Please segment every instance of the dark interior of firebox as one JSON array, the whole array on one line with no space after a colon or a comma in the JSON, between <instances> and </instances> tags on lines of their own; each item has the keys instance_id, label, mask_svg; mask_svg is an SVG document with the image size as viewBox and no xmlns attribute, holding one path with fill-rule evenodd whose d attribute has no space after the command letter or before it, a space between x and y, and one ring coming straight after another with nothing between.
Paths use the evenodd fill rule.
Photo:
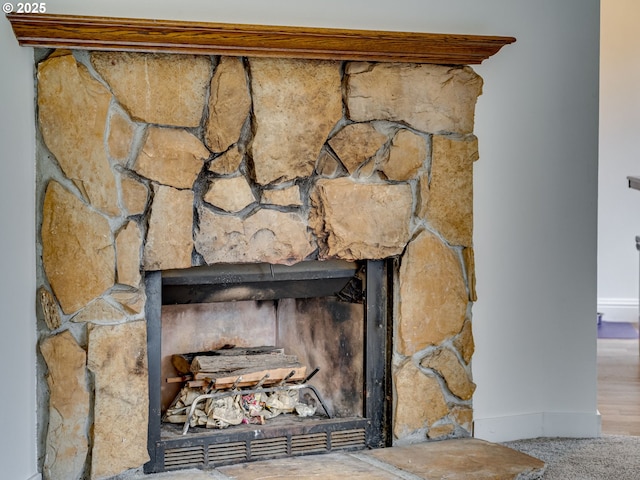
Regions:
<instances>
[{"instance_id":1,"label":"dark interior of firebox","mask_svg":"<svg viewBox=\"0 0 640 480\"><path fill-rule=\"evenodd\" d=\"M223 302L198 304L166 305L162 306L162 356L161 375L164 380L161 387L163 415L179 393L184 384L177 382L167 384L166 379L178 378L180 374L172 364L172 355L245 347L276 346L287 355L294 355L309 375L315 368L320 368L310 381L317 389L333 417L363 417L363 392L364 316L362 304L339 300L336 296L308 298L285 298L273 300ZM315 406L317 401L311 392L300 391L301 400L306 395ZM322 408L317 408L317 415L324 415Z\"/></svg>"},{"instance_id":2,"label":"dark interior of firebox","mask_svg":"<svg viewBox=\"0 0 640 480\"><path fill-rule=\"evenodd\" d=\"M341 260L307 261L290 266L266 264L217 265L145 273L147 334L149 369L149 420L148 445L150 460L144 467L147 473L197 466L206 468L225 464L286 456L381 447L390 444L390 338L393 327L388 320L392 306L393 259L350 262ZM214 355L229 355L228 349L258 350L263 347L276 348L307 369L297 377L286 376L276 384L263 384L255 379L246 387L244 374L229 380L227 387L218 389L219 376L193 372L193 360L188 371L176 372L172 356L217 351ZM218 408L217 402L253 402L273 408L264 396L272 392L298 394L294 410L281 409L275 418L266 413L257 425L250 416L241 422L228 422L211 413ZM190 409L173 409L176 397L189 383L214 397L192 401ZM315 411L302 415L299 403L315 407ZM173 423L165 422L174 411L179 411ZM206 420L198 410L201 400L204 404ZM237 404L228 408L237 413Z\"/></svg>"}]
</instances>

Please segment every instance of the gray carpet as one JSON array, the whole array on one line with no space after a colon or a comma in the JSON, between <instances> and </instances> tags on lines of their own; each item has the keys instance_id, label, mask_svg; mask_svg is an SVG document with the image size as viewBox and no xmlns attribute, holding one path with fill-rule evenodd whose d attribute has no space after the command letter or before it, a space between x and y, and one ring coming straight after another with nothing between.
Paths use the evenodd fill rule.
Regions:
<instances>
[{"instance_id":1,"label":"gray carpet","mask_svg":"<svg viewBox=\"0 0 640 480\"><path fill-rule=\"evenodd\" d=\"M605 435L599 438L585 439L551 438L542 438L509 442L502 444L542 460L548 464L541 479L546 480L636 480L640 479L640 437Z\"/></svg>"}]
</instances>

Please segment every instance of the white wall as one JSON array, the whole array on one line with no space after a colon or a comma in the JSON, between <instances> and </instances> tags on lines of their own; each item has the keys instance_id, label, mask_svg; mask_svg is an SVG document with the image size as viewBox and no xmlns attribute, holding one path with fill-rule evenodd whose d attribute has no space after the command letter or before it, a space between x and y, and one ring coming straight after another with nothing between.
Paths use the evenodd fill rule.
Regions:
<instances>
[{"instance_id":1,"label":"white wall","mask_svg":"<svg viewBox=\"0 0 640 480\"><path fill-rule=\"evenodd\" d=\"M640 128L640 58L638 54L640 39L637 35L637 25L640 20L640 3L635 0L601 0L601 40L600 113L598 247L598 310L604 314L604 320L621 321L638 321L638 253L635 247L635 236L640 234L640 192L628 188L626 177L630 175L640 176L640 156L637 139Z\"/></svg>"},{"instance_id":2,"label":"white wall","mask_svg":"<svg viewBox=\"0 0 640 480\"><path fill-rule=\"evenodd\" d=\"M476 165L476 253L479 301L474 308L476 347L473 369L478 388L475 399L477 437L495 440L550 435L590 435L597 434L595 349L597 150L598 102L598 0L539 0L535 2L507 0L451 0L447 3L434 0L324 0L271 0L193 0L189 2L108 0L90 2L58 0L46 4L51 13L184 19L188 20L507 35L515 36L519 40L476 69L486 81L476 114L481 159ZM6 21L0 21L3 80L2 84L0 189L2 279L0 320L4 329L0 353L6 373L1 388L21 391L27 403L14 402L13 409L1 409L3 434L0 440L0 461L3 477L22 480L35 473L33 357L34 348L34 225L32 74L29 49L17 47Z\"/></svg>"},{"instance_id":3,"label":"white wall","mask_svg":"<svg viewBox=\"0 0 640 480\"><path fill-rule=\"evenodd\" d=\"M596 409L595 347L597 162L598 94L598 2L514 2L500 11L495 31L512 30L519 41L478 70L485 78L485 91L476 114L481 157L476 170L476 245L479 301L473 311L477 347L473 370L478 387L476 397L476 435L492 440L541 435L589 435L600 430Z\"/></svg>"},{"instance_id":4,"label":"white wall","mask_svg":"<svg viewBox=\"0 0 640 480\"><path fill-rule=\"evenodd\" d=\"M0 408L0 478L22 480L30 478L36 471L35 428L35 235L34 217L35 157L33 100L33 62L31 49L21 49L16 46L16 41L6 20L0 19L0 64L4 66L0 86L0 327L0 362L5 373L4 381L0 382L0 397L11 404L11 408Z\"/></svg>"}]
</instances>

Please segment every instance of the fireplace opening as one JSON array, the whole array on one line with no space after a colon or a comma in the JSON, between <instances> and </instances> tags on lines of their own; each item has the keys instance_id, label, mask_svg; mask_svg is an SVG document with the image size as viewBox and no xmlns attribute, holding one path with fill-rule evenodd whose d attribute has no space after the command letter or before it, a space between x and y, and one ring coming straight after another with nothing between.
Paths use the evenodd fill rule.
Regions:
<instances>
[{"instance_id":1,"label":"fireplace opening","mask_svg":"<svg viewBox=\"0 0 640 480\"><path fill-rule=\"evenodd\" d=\"M331 260L301 262L291 266L264 264L216 265L178 270L147 272L145 278L147 297L146 309L149 370L149 426L148 445L150 460L144 467L147 473L184 468L209 468L234 463L289 456L383 447L391 445L390 324L393 260L353 262ZM176 355L186 357L194 352L237 359L232 354L273 356L273 350L284 358L294 357L303 371L273 382L264 377L247 382L238 377L233 385L215 383L208 377L178 370L172 361ZM241 400L260 402L265 410L254 418L231 424L209 419L209 428L197 425L194 413L209 400L229 405L235 401L235 410ZM270 418L272 410L264 407L266 398L296 398L293 402L311 407L304 413L288 412ZM182 394L195 392L204 396L200 407L172 409ZM168 422L168 413L180 412Z\"/></svg>"}]
</instances>

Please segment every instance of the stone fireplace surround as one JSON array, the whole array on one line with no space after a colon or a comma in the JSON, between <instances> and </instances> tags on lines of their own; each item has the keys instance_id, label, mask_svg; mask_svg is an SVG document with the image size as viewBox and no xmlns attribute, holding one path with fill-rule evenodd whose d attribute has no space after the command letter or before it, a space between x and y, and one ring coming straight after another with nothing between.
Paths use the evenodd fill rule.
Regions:
<instances>
[{"instance_id":1,"label":"stone fireplace surround","mask_svg":"<svg viewBox=\"0 0 640 480\"><path fill-rule=\"evenodd\" d=\"M393 320L393 434L395 443L466 436L472 433L471 306L475 298L472 234L472 167L479 154L473 131L474 106L483 82L470 68L451 60L420 60L367 58L361 46L358 54L287 55L242 50L242 58L219 48L199 55L158 52L146 45L139 52L92 49L81 43L41 42L37 46L68 46L72 49L37 50L38 194L38 251L40 446L44 478L108 478L146 463L148 399L144 285L143 272L221 263L258 263L291 264L313 259L365 260L397 257ZM20 32L19 16L13 16L14 31L22 44L28 44Z\"/></svg>"}]
</instances>

